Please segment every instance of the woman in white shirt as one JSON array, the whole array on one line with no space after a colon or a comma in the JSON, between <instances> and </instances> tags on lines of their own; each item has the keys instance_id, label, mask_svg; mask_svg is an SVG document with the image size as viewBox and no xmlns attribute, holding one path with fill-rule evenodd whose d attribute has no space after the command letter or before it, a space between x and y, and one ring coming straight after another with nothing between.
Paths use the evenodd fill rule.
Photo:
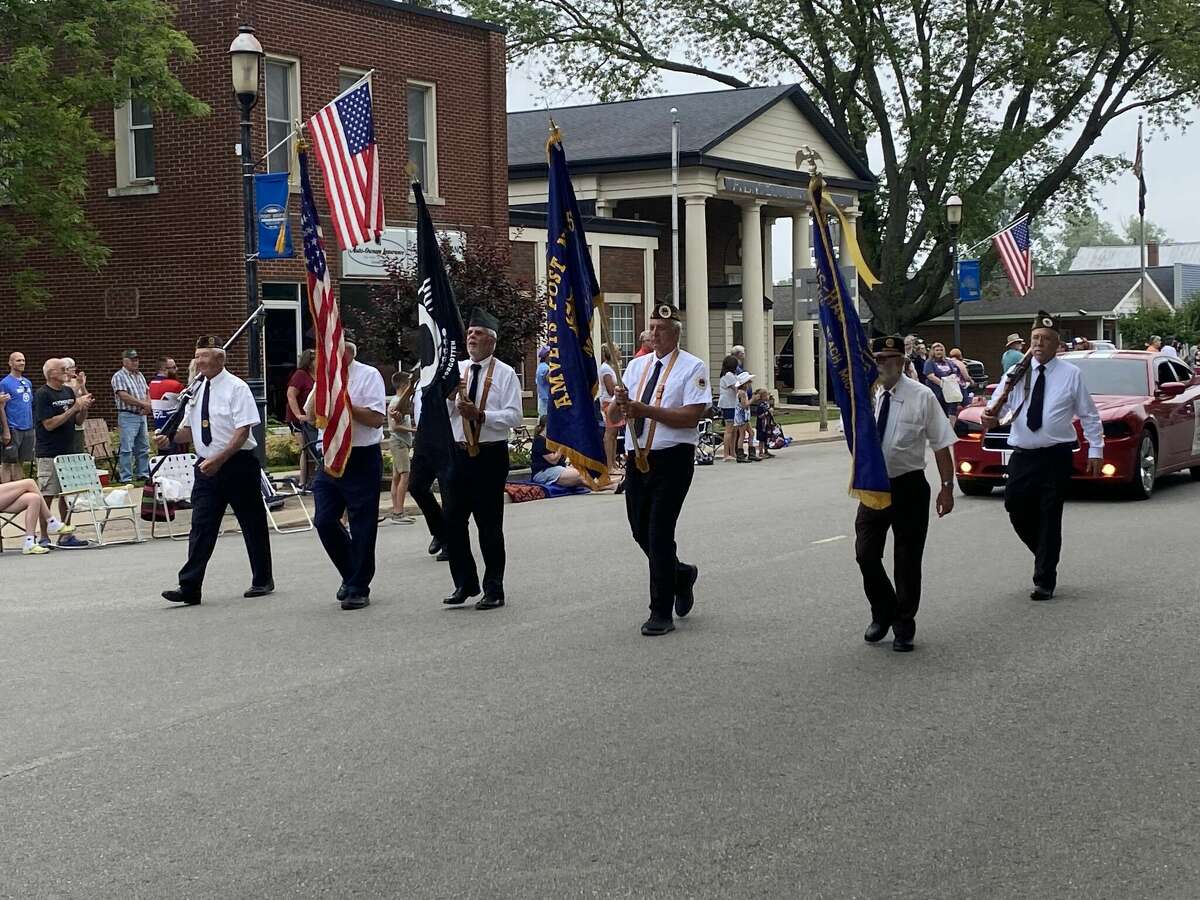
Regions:
<instances>
[{"instance_id":1,"label":"woman in white shirt","mask_svg":"<svg viewBox=\"0 0 1200 900\"><path fill-rule=\"evenodd\" d=\"M619 432L625 425L624 419L613 410L614 418L609 416L616 388L616 374L612 364L612 358L609 346L603 345L602 350L602 361L598 371L598 395L604 422L604 445L607 463L610 473L615 471L616 453L616 439Z\"/></svg>"},{"instance_id":2,"label":"woman in white shirt","mask_svg":"<svg viewBox=\"0 0 1200 900\"><path fill-rule=\"evenodd\" d=\"M740 362L736 356L730 355L723 360L719 385L718 407L721 411L724 423L723 461L736 461L735 453L737 428L734 422L737 405L737 370Z\"/></svg>"}]
</instances>

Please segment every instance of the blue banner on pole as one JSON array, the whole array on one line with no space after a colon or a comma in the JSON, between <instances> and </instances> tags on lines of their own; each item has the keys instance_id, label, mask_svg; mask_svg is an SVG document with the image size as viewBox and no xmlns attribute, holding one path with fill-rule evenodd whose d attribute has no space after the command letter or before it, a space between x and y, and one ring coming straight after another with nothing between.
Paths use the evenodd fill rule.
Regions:
<instances>
[{"instance_id":1,"label":"blue banner on pole","mask_svg":"<svg viewBox=\"0 0 1200 900\"><path fill-rule=\"evenodd\" d=\"M958 298L960 302L980 301L981 297L981 282L980 261L976 259L967 259L958 261Z\"/></svg>"},{"instance_id":2,"label":"blue banner on pole","mask_svg":"<svg viewBox=\"0 0 1200 900\"><path fill-rule=\"evenodd\" d=\"M293 258L293 252L290 223L288 213L289 188L288 173L255 174L255 204L258 235L259 260Z\"/></svg>"}]
</instances>

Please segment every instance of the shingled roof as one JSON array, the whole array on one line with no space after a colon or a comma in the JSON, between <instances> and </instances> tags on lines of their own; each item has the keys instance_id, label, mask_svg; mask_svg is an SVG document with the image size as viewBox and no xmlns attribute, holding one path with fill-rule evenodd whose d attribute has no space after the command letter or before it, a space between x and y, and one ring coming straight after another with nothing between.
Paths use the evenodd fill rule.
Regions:
<instances>
[{"instance_id":1,"label":"shingled roof","mask_svg":"<svg viewBox=\"0 0 1200 900\"><path fill-rule=\"evenodd\" d=\"M625 101L508 113L508 156L511 175L546 167L545 148L548 118L553 118L569 139L572 171L581 171L602 165L647 168L670 164L671 138L671 107L678 108L681 164L700 164L697 159L778 102L792 102L861 180L874 183L875 179L868 166L853 151L844 137L830 124L798 85L778 85L665 96Z\"/></svg>"},{"instance_id":2,"label":"shingled roof","mask_svg":"<svg viewBox=\"0 0 1200 900\"><path fill-rule=\"evenodd\" d=\"M997 316L1032 316L1042 309L1055 314L1085 309L1094 313L1110 313L1138 282L1139 269L1114 269L1088 272L1070 272L1054 275L1038 275L1032 292L1021 298L1014 294L1007 279L1002 276L994 278L984 287L983 300L960 305L960 315L963 319ZM1169 267L1147 268L1147 275L1169 301L1173 303L1174 287L1173 269Z\"/></svg>"}]
</instances>

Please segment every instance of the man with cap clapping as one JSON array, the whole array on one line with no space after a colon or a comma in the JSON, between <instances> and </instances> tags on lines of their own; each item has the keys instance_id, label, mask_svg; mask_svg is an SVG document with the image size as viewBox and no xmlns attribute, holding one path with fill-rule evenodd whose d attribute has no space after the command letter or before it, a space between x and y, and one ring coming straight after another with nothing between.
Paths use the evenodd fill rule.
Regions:
<instances>
[{"instance_id":1,"label":"man with cap clapping","mask_svg":"<svg viewBox=\"0 0 1200 900\"><path fill-rule=\"evenodd\" d=\"M243 535L252 571L251 584L244 597L264 596L274 590L268 523L260 485L261 469L254 450L257 445L252 429L261 422L257 406L248 384L225 369L225 352L215 337L203 337L197 341L195 357L198 372L205 379L187 409L183 424L174 437L177 444L192 442L198 459L192 496L192 520L187 561L179 573L179 588L163 591L162 596L168 601L193 605L200 604L206 566L213 552L226 508L231 505ZM156 444L163 449L170 443L164 435L155 434Z\"/></svg>"},{"instance_id":2,"label":"man with cap clapping","mask_svg":"<svg viewBox=\"0 0 1200 900\"><path fill-rule=\"evenodd\" d=\"M524 420L518 377L512 367L494 356L500 324L495 317L479 308L472 314L466 335L469 359L460 361L461 390L457 397L447 400L454 440L445 503L445 539L455 590L443 603L458 606L480 592L480 582L468 535L468 519L474 517L485 568L482 584L483 596L474 606L479 610L500 608L506 603L503 583L506 557L503 529L504 491L509 465L508 447L512 429Z\"/></svg>"}]
</instances>

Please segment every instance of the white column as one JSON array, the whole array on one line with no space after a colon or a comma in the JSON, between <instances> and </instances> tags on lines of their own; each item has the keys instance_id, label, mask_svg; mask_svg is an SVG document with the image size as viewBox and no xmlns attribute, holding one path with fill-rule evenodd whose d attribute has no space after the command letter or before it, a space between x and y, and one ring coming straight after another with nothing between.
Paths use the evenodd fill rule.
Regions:
<instances>
[{"instance_id":1,"label":"white column","mask_svg":"<svg viewBox=\"0 0 1200 900\"><path fill-rule=\"evenodd\" d=\"M857 207L844 210L849 226L849 230L841 229L839 248L839 267L853 267L853 261L850 254L848 240L849 235L856 235L856 224L858 213ZM848 280L847 286L853 299L855 309L859 312L858 282L857 274Z\"/></svg>"},{"instance_id":2,"label":"white column","mask_svg":"<svg viewBox=\"0 0 1200 900\"><path fill-rule=\"evenodd\" d=\"M763 387L774 393L776 389L774 374L775 365L774 308L764 311L764 322L763 326L766 367L755 389ZM763 216L762 221L762 236L763 276L764 295L774 301L773 285L774 277L773 262L773 228L776 218Z\"/></svg>"},{"instance_id":3,"label":"white column","mask_svg":"<svg viewBox=\"0 0 1200 900\"><path fill-rule=\"evenodd\" d=\"M746 348L746 367L756 377L755 387L772 387L772 373L768 368L764 337L765 320L762 299L764 295L761 217L762 201L751 201L742 206L741 244L743 341Z\"/></svg>"},{"instance_id":4,"label":"white column","mask_svg":"<svg viewBox=\"0 0 1200 900\"><path fill-rule=\"evenodd\" d=\"M648 246L644 251L643 268L643 303L644 321L648 323L655 300L655 251Z\"/></svg>"},{"instance_id":5,"label":"white column","mask_svg":"<svg viewBox=\"0 0 1200 900\"><path fill-rule=\"evenodd\" d=\"M702 196L689 196L685 198L684 246L684 295L686 299L686 350L709 364L711 371L710 351L706 207L706 198Z\"/></svg>"},{"instance_id":6,"label":"white column","mask_svg":"<svg viewBox=\"0 0 1200 900\"><path fill-rule=\"evenodd\" d=\"M815 398L817 394L813 345L813 325L805 316L801 316L799 310L803 292L801 283L797 281L796 288L797 301L793 313L793 394ZM798 272L810 268L811 221L808 206L803 206L792 218L792 270L794 279L798 278Z\"/></svg>"}]
</instances>

